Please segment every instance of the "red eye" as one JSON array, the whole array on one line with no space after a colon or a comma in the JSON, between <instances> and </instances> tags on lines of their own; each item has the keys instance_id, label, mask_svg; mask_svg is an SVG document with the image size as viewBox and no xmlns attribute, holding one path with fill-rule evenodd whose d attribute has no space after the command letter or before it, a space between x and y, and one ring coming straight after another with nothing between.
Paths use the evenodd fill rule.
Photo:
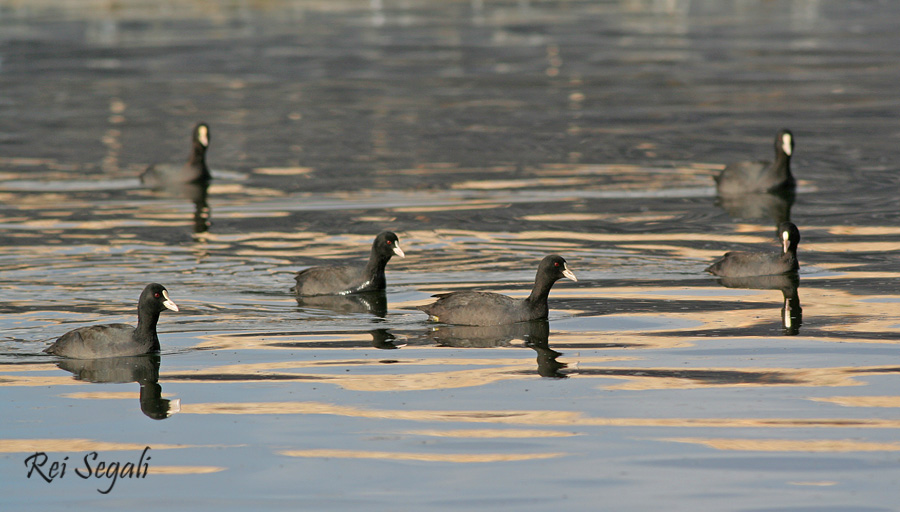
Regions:
<instances>
[{"instance_id":1,"label":"red eye","mask_svg":"<svg viewBox=\"0 0 900 512\"><path fill-rule=\"evenodd\" d=\"M160 296L160 295L158 292L154 294L155 299L156 298L159 298Z\"/></svg>"},{"instance_id":2,"label":"red eye","mask_svg":"<svg viewBox=\"0 0 900 512\"><path fill-rule=\"evenodd\" d=\"M392 243L392 241L388 240L386 243L389 245L393 244Z\"/></svg>"},{"instance_id":3,"label":"red eye","mask_svg":"<svg viewBox=\"0 0 900 512\"><path fill-rule=\"evenodd\" d=\"M554 262L554 266L558 267L559 265L559 263L558 262Z\"/></svg>"}]
</instances>

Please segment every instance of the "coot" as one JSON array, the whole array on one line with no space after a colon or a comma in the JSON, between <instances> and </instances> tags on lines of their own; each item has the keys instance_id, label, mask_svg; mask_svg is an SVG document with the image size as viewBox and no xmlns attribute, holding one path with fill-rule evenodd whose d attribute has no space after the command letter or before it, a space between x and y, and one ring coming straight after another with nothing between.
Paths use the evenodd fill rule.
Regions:
<instances>
[{"instance_id":1,"label":"coot","mask_svg":"<svg viewBox=\"0 0 900 512\"><path fill-rule=\"evenodd\" d=\"M192 134L192 150L188 161L182 165L163 164L150 166L140 176L141 182L145 185L156 188L169 187L181 184L207 182L212 178L205 159L206 152L210 142L210 134L208 124L200 122L194 128Z\"/></svg>"},{"instance_id":2,"label":"coot","mask_svg":"<svg viewBox=\"0 0 900 512\"><path fill-rule=\"evenodd\" d=\"M430 320L449 324L470 325L501 325L547 318L549 311L547 300L551 288L556 281L564 277L577 281L573 272L567 268L566 260L558 255L548 255L541 261L536 274L534 287L530 295L524 299L517 299L491 292L465 291L434 295L438 300L431 304L416 307L429 315Z\"/></svg>"},{"instance_id":3,"label":"coot","mask_svg":"<svg viewBox=\"0 0 900 512\"><path fill-rule=\"evenodd\" d=\"M68 332L58 338L54 344L43 351L47 353L77 359L86 359L140 355L159 351L160 347L156 329L160 312L166 309L178 311L177 305L169 298L166 288L160 284L152 283L146 286L140 297L138 305L138 323L136 327L126 324L110 324L82 327Z\"/></svg>"},{"instance_id":4,"label":"coot","mask_svg":"<svg viewBox=\"0 0 900 512\"><path fill-rule=\"evenodd\" d=\"M795 142L792 133L785 128L777 132L775 139L775 149L776 157L774 162L761 161L757 162L739 162L730 164L715 178L719 195L730 196L756 192L791 192L795 187L795 182L790 169L790 160Z\"/></svg>"},{"instance_id":5,"label":"coot","mask_svg":"<svg viewBox=\"0 0 900 512\"><path fill-rule=\"evenodd\" d=\"M782 253L733 251L725 254L705 270L717 276L736 277L772 275L781 274L799 270L799 265L796 252L800 237L798 228L792 222L782 222L779 226L779 232L782 243Z\"/></svg>"},{"instance_id":6,"label":"coot","mask_svg":"<svg viewBox=\"0 0 900 512\"><path fill-rule=\"evenodd\" d=\"M368 262L364 265L357 265L349 264L312 267L301 271L296 275L296 285L290 290L299 296L332 295L341 295L382 290L386 289L385 266L394 254L401 258L405 256L399 245L399 239L395 233L388 231L384 231L378 235L373 242Z\"/></svg>"}]
</instances>

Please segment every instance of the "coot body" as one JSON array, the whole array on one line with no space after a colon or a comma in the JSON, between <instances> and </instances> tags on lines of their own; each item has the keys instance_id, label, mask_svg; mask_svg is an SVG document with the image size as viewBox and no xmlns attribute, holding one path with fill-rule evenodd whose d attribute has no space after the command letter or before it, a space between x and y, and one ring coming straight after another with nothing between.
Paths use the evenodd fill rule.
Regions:
<instances>
[{"instance_id":1,"label":"coot body","mask_svg":"<svg viewBox=\"0 0 900 512\"><path fill-rule=\"evenodd\" d=\"M799 230L792 222L784 222L779 225L779 232L782 243L782 253L741 251L733 251L725 254L705 270L717 276L730 277L740 277L774 275L797 271L799 267L796 251L800 238Z\"/></svg>"},{"instance_id":2,"label":"coot body","mask_svg":"<svg viewBox=\"0 0 900 512\"><path fill-rule=\"evenodd\" d=\"M126 324L108 324L82 327L65 333L43 352L76 359L85 359L115 357L140 355L159 351L160 346L156 328L160 313L166 309L178 311L177 305L169 298L166 288L157 283L151 283L145 287L140 297L138 307L138 323L136 327Z\"/></svg>"},{"instance_id":3,"label":"coot body","mask_svg":"<svg viewBox=\"0 0 900 512\"><path fill-rule=\"evenodd\" d=\"M790 130L782 129L777 132L775 139L775 160L771 162L764 161L750 162L740 162L729 164L719 175L715 177L718 194L722 196L734 196L749 193L767 192L772 193L787 193L793 191L796 185L790 169L790 161L794 146L794 139Z\"/></svg>"},{"instance_id":4,"label":"coot body","mask_svg":"<svg viewBox=\"0 0 900 512\"><path fill-rule=\"evenodd\" d=\"M182 165L161 164L148 167L140 176L140 180L144 185L155 188L171 188L180 184L203 183L211 180L211 174L207 166L205 157L210 141L209 126L205 123L197 123L192 132L192 149L188 161Z\"/></svg>"},{"instance_id":5,"label":"coot body","mask_svg":"<svg viewBox=\"0 0 900 512\"><path fill-rule=\"evenodd\" d=\"M389 231L384 231L375 238L371 250L369 259L366 264L352 264L321 266L313 267L298 272L295 278L296 284L291 289L297 296L342 295L384 290L386 286L385 267L393 255L404 257L404 253L400 248L397 235Z\"/></svg>"},{"instance_id":6,"label":"coot body","mask_svg":"<svg viewBox=\"0 0 900 512\"><path fill-rule=\"evenodd\" d=\"M502 325L548 318L549 310L547 301L550 289L556 281L564 277L577 282L574 273L568 269L565 259L558 255L548 255L540 263L536 274L534 286L530 295L524 299L517 299L493 292L465 291L434 295L439 299L431 304L416 307L420 310L428 314L430 320L449 324L486 326L491 325Z\"/></svg>"}]
</instances>

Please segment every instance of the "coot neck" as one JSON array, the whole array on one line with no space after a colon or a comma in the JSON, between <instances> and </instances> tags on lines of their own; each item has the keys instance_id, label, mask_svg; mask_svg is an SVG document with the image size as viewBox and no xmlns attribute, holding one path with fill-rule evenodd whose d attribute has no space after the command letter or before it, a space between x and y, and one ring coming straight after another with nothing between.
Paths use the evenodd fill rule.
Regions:
<instances>
[{"instance_id":1,"label":"coot neck","mask_svg":"<svg viewBox=\"0 0 900 512\"><path fill-rule=\"evenodd\" d=\"M368 276L373 277L384 274L385 268L392 255L380 253L374 246L367 263L365 271Z\"/></svg>"},{"instance_id":2,"label":"coot neck","mask_svg":"<svg viewBox=\"0 0 900 512\"><path fill-rule=\"evenodd\" d=\"M774 167L776 171L776 179L780 181L784 180L787 185L794 184L794 180L790 170L790 161L791 157L782 150L778 150L776 160Z\"/></svg>"},{"instance_id":3,"label":"coot neck","mask_svg":"<svg viewBox=\"0 0 900 512\"><path fill-rule=\"evenodd\" d=\"M539 269L535 279L535 283L530 295L526 300L531 306L533 308L539 308L548 309L547 302L549 293L556 280L542 274Z\"/></svg>"},{"instance_id":4,"label":"coot neck","mask_svg":"<svg viewBox=\"0 0 900 512\"><path fill-rule=\"evenodd\" d=\"M158 340L156 332L157 325L160 314L159 312L144 311L139 306L138 311L138 323L135 331L138 337L143 338L149 338L153 340L155 345L154 349L158 350Z\"/></svg>"},{"instance_id":5,"label":"coot neck","mask_svg":"<svg viewBox=\"0 0 900 512\"><path fill-rule=\"evenodd\" d=\"M197 179L200 180L206 180L210 178L210 174L205 159L206 147L201 144L197 141L194 141L189 163L192 168L199 170L200 174Z\"/></svg>"}]
</instances>

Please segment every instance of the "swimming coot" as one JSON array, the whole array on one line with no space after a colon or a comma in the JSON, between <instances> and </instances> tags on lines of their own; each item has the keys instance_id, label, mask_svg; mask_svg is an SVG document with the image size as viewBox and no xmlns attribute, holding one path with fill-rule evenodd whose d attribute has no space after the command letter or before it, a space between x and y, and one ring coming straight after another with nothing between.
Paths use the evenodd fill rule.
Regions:
<instances>
[{"instance_id":1,"label":"swimming coot","mask_svg":"<svg viewBox=\"0 0 900 512\"><path fill-rule=\"evenodd\" d=\"M136 327L126 324L111 324L82 327L65 333L43 352L76 359L86 359L140 355L159 351L160 346L156 328L160 313L166 309L178 311L177 305L170 300L166 288L160 284L152 283L145 287L140 297L138 305L138 323Z\"/></svg>"},{"instance_id":2,"label":"swimming coot","mask_svg":"<svg viewBox=\"0 0 900 512\"><path fill-rule=\"evenodd\" d=\"M799 270L799 265L796 252L800 237L798 228L792 222L782 222L779 226L779 232L782 243L782 253L733 251L725 254L705 270L717 276L734 277L759 276L781 274Z\"/></svg>"},{"instance_id":3,"label":"swimming coot","mask_svg":"<svg viewBox=\"0 0 900 512\"><path fill-rule=\"evenodd\" d=\"M357 265L349 264L312 267L301 271L296 275L296 285L290 290L299 296L332 295L341 295L382 290L386 289L385 266L394 254L401 258L405 256L399 245L399 239L395 233L388 231L378 234L373 243L369 259L365 265Z\"/></svg>"},{"instance_id":4,"label":"swimming coot","mask_svg":"<svg viewBox=\"0 0 900 512\"><path fill-rule=\"evenodd\" d=\"M574 273L567 268L566 260L558 255L548 255L541 261L536 274L534 286L530 295L524 299L517 299L491 292L465 291L434 295L438 300L431 304L416 307L429 315L430 320L449 324L470 325L501 325L547 318L549 311L547 300L551 288L556 281L564 277L577 281Z\"/></svg>"},{"instance_id":5,"label":"swimming coot","mask_svg":"<svg viewBox=\"0 0 900 512\"><path fill-rule=\"evenodd\" d=\"M731 196L756 192L791 192L795 187L795 182L790 169L790 159L792 155L794 146L794 139L790 130L782 129L777 132L775 139L775 148L776 158L774 162L740 162L729 164L716 178L718 195Z\"/></svg>"},{"instance_id":6,"label":"swimming coot","mask_svg":"<svg viewBox=\"0 0 900 512\"><path fill-rule=\"evenodd\" d=\"M150 166L141 174L140 179L143 184L154 188L169 187L180 184L207 182L212 178L205 159L206 152L210 142L210 132L207 124L200 122L194 128L192 134L192 150L188 161L182 165L163 164Z\"/></svg>"}]
</instances>

